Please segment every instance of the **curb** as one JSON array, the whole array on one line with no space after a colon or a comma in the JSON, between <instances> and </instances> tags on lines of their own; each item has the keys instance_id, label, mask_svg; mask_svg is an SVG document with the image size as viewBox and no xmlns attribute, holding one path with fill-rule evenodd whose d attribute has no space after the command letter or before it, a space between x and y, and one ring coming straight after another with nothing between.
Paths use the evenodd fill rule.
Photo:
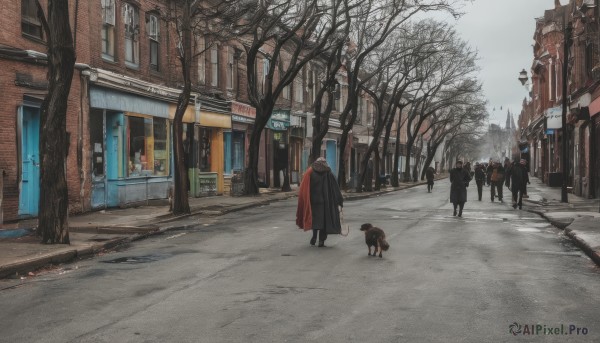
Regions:
<instances>
[{"instance_id":1,"label":"curb","mask_svg":"<svg viewBox=\"0 0 600 343\"><path fill-rule=\"evenodd\" d=\"M600 256L599 252L597 252L588 244L582 239L578 237L576 233L571 229L567 228L573 223L573 219L569 223L556 221L546 216L544 212L532 210L527 211L532 213L537 214L554 226L561 230L563 230L566 236L570 238L575 244L578 247L597 265L600 266Z\"/></svg>"},{"instance_id":2,"label":"curb","mask_svg":"<svg viewBox=\"0 0 600 343\"><path fill-rule=\"evenodd\" d=\"M576 245L588 255L599 267L600 265L600 254L597 252L588 244L583 240L578 237L576 233L572 230L568 228L564 229L566 235L574 241Z\"/></svg>"}]
</instances>

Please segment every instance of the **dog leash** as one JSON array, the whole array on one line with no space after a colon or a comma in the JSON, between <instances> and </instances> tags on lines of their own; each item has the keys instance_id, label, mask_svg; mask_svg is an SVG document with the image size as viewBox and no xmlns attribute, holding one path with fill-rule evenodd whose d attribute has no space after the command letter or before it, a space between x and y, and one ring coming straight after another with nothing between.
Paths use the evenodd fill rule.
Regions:
<instances>
[{"instance_id":1,"label":"dog leash","mask_svg":"<svg viewBox=\"0 0 600 343\"><path fill-rule=\"evenodd\" d=\"M344 225L343 214L343 209L340 209L340 213L339 211L340 216L340 220L342 228L341 227L340 234L341 236L346 237L349 235L349 226L347 226L347 230L346 234L344 234L342 233Z\"/></svg>"}]
</instances>

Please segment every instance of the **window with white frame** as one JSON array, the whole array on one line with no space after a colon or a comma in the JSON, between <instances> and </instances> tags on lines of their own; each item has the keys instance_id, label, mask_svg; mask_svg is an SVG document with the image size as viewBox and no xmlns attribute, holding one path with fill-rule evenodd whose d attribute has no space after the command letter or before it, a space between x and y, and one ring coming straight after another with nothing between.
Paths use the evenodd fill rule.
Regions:
<instances>
[{"instance_id":1,"label":"window with white frame","mask_svg":"<svg viewBox=\"0 0 600 343\"><path fill-rule=\"evenodd\" d=\"M23 34L27 36L39 39L43 39L42 25L37 15L37 9L35 0L21 0L21 29Z\"/></svg>"},{"instance_id":2,"label":"window with white frame","mask_svg":"<svg viewBox=\"0 0 600 343\"><path fill-rule=\"evenodd\" d=\"M216 46L211 48L210 52L211 72L211 85L214 87L218 87L219 81L219 72L218 53L218 49Z\"/></svg>"},{"instance_id":3,"label":"window with white frame","mask_svg":"<svg viewBox=\"0 0 600 343\"><path fill-rule=\"evenodd\" d=\"M262 79L263 86L263 90L264 90L267 79L268 73L269 75L270 62L268 58L264 58L263 63L263 81ZM289 100L289 95L288 98ZM289 90L288 91L289 93Z\"/></svg>"},{"instance_id":4,"label":"window with white frame","mask_svg":"<svg viewBox=\"0 0 600 343\"><path fill-rule=\"evenodd\" d=\"M134 67L139 67L139 13L138 8L131 4L127 3L123 3L122 10L123 8L123 17L125 36L124 42L125 58L126 65Z\"/></svg>"},{"instance_id":5,"label":"window with white frame","mask_svg":"<svg viewBox=\"0 0 600 343\"><path fill-rule=\"evenodd\" d=\"M101 29L102 49L102 57L110 60L114 60L115 30L115 4L114 0L101 0L101 4L102 20L103 24Z\"/></svg>"},{"instance_id":6,"label":"window with white frame","mask_svg":"<svg viewBox=\"0 0 600 343\"><path fill-rule=\"evenodd\" d=\"M235 51L233 47L228 47L227 50L227 73L226 77L227 85L227 89L231 89L230 90L234 88L234 55Z\"/></svg>"},{"instance_id":7,"label":"window with white frame","mask_svg":"<svg viewBox=\"0 0 600 343\"><path fill-rule=\"evenodd\" d=\"M197 56L198 78L198 83L204 85L206 82L206 59L205 48L206 50L205 42L205 38L202 36L197 36L197 50L198 58Z\"/></svg>"},{"instance_id":8,"label":"window with white frame","mask_svg":"<svg viewBox=\"0 0 600 343\"><path fill-rule=\"evenodd\" d=\"M303 103L304 99L303 95L303 79L301 74L299 73L296 77L294 81L294 101L299 103Z\"/></svg>"},{"instance_id":9,"label":"window with white frame","mask_svg":"<svg viewBox=\"0 0 600 343\"><path fill-rule=\"evenodd\" d=\"M147 21L149 38L150 52L150 69L155 71L159 71L159 55L160 47L159 43L160 39L160 25L158 16L151 14L148 17L148 23Z\"/></svg>"}]
</instances>

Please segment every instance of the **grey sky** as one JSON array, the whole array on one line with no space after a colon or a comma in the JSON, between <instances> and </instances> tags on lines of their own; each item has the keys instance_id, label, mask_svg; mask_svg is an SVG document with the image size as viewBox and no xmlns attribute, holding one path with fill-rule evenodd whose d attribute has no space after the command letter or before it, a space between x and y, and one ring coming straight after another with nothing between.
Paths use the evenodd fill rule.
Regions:
<instances>
[{"instance_id":1,"label":"grey sky","mask_svg":"<svg viewBox=\"0 0 600 343\"><path fill-rule=\"evenodd\" d=\"M533 57L532 43L535 26L535 18L543 16L544 11L554 7L554 0L474 0L473 3L467 3L463 9L465 15L457 21L449 20L456 23L456 29L467 42L474 48L478 50L480 59L479 64L481 68L480 78L483 82L485 95L489 102L490 122L504 126L508 108L515 115L515 123L521 110L522 101L528 92L517 79L520 71L524 68L529 72ZM561 4L566 4L568 0L561 0Z\"/></svg>"}]
</instances>

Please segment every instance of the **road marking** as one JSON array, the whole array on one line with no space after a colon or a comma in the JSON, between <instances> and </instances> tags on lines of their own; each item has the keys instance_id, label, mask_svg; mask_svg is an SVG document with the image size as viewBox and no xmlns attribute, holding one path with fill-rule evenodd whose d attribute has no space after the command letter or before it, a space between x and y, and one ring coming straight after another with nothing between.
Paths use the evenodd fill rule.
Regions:
<instances>
[{"instance_id":1,"label":"road marking","mask_svg":"<svg viewBox=\"0 0 600 343\"><path fill-rule=\"evenodd\" d=\"M167 240L179 237L184 235L187 233L183 232L185 233L181 233L167 237L166 240Z\"/></svg>"}]
</instances>

